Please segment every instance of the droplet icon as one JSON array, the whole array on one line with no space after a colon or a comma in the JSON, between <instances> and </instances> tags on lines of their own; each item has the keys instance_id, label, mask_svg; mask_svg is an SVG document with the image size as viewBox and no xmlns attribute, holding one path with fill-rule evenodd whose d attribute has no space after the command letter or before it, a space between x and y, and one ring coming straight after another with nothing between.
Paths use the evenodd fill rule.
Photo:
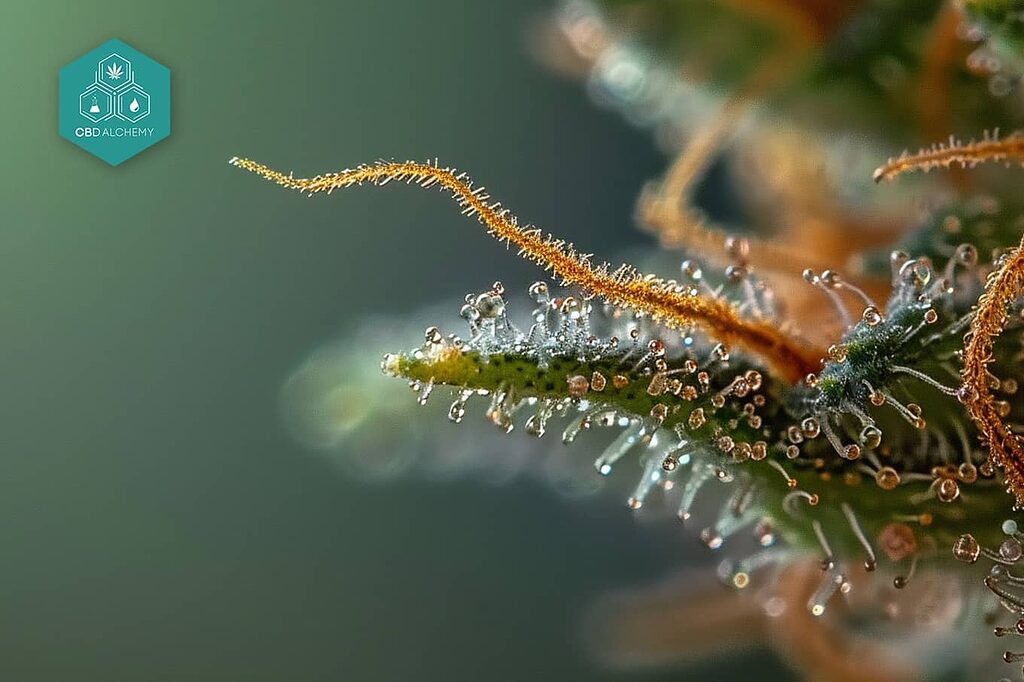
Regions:
<instances>
[{"instance_id":1,"label":"droplet icon","mask_svg":"<svg viewBox=\"0 0 1024 682\"><path fill-rule=\"evenodd\" d=\"M136 97L131 102L128 107L131 112L134 113L138 112L140 108L140 105Z\"/></svg>"}]
</instances>

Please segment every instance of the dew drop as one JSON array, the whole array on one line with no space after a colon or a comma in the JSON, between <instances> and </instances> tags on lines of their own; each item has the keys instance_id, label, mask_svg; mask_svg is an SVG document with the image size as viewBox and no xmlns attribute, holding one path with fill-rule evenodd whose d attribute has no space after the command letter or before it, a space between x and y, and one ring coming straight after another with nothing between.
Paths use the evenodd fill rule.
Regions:
<instances>
[{"instance_id":1,"label":"dew drop","mask_svg":"<svg viewBox=\"0 0 1024 682\"><path fill-rule=\"evenodd\" d=\"M431 326L426 329L425 334L425 340L427 344L433 345L437 345L441 344L443 337L439 329L435 326Z\"/></svg>"},{"instance_id":2,"label":"dew drop","mask_svg":"<svg viewBox=\"0 0 1024 682\"><path fill-rule=\"evenodd\" d=\"M975 402L979 397L976 389L972 386L968 384L963 384L956 392L957 399L963 404L970 404Z\"/></svg>"},{"instance_id":3,"label":"dew drop","mask_svg":"<svg viewBox=\"0 0 1024 682\"><path fill-rule=\"evenodd\" d=\"M465 320L472 325L478 321L481 315L479 310L474 306L470 304L465 304L460 311L460 316Z\"/></svg>"},{"instance_id":4,"label":"dew drop","mask_svg":"<svg viewBox=\"0 0 1024 682\"><path fill-rule=\"evenodd\" d=\"M702 270L693 260L683 260L680 267L682 273L689 278L695 281L699 281L702 277Z\"/></svg>"},{"instance_id":5,"label":"dew drop","mask_svg":"<svg viewBox=\"0 0 1024 682\"><path fill-rule=\"evenodd\" d=\"M863 446L869 449L874 449L880 444L882 436L882 431L874 425L868 425L863 428L860 433L860 441Z\"/></svg>"},{"instance_id":6,"label":"dew drop","mask_svg":"<svg viewBox=\"0 0 1024 682\"><path fill-rule=\"evenodd\" d=\"M948 503L952 502L959 498L960 490L958 483L954 479L948 478L943 478L940 482L937 489L937 496L940 501Z\"/></svg>"},{"instance_id":7,"label":"dew drop","mask_svg":"<svg viewBox=\"0 0 1024 682\"><path fill-rule=\"evenodd\" d=\"M1008 538L1002 542L999 548L1000 557L1006 561L1016 563L1024 553L1020 542L1013 538Z\"/></svg>"},{"instance_id":8,"label":"dew drop","mask_svg":"<svg viewBox=\"0 0 1024 682\"><path fill-rule=\"evenodd\" d=\"M539 304L546 304L549 300L549 293L547 283L542 281L537 281L530 285L528 290L528 294L533 301Z\"/></svg>"},{"instance_id":9,"label":"dew drop","mask_svg":"<svg viewBox=\"0 0 1024 682\"><path fill-rule=\"evenodd\" d=\"M775 538L774 528L770 520L766 519L762 519L755 527L754 534L759 544L763 547L768 547L775 543Z\"/></svg>"},{"instance_id":10,"label":"dew drop","mask_svg":"<svg viewBox=\"0 0 1024 682\"><path fill-rule=\"evenodd\" d=\"M954 557L959 560L968 563L975 563L980 555L980 548L974 536L970 534L962 534L955 542L952 549Z\"/></svg>"},{"instance_id":11,"label":"dew drop","mask_svg":"<svg viewBox=\"0 0 1024 682\"><path fill-rule=\"evenodd\" d=\"M883 319L881 314L876 306L870 305L863 310L862 319L869 327L877 326Z\"/></svg>"},{"instance_id":12,"label":"dew drop","mask_svg":"<svg viewBox=\"0 0 1024 682\"><path fill-rule=\"evenodd\" d=\"M742 281L747 275L746 267L731 265L725 269L725 275L727 280L732 283L737 283Z\"/></svg>"},{"instance_id":13,"label":"dew drop","mask_svg":"<svg viewBox=\"0 0 1024 682\"><path fill-rule=\"evenodd\" d=\"M713 550L720 548L724 542L724 538L716 531L712 528L709 527L702 530L700 536L701 541L709 548Z\"/></svg>"},{"instance_id":14,"label":"dew drop","mask_svg":"<svg viewBox=\"0 0 1024 682\"><path fill-rule=\"evenodd\" d=\"M900 477L898 473L893 467L886 466L880 468L875 475L875 479L878 486L884 490L893 490L900 484Z\"/></svg>"},{"instance_id":15,"label":"dew drop","mask_svg":"<svg viewBox=\"0 0 1024 682\"><path fill-rule=\"evenodd\" d=\"M968 484L976 481L978 477L978 471L976 466L969 462L965 462L960 464L957 470L957 474L960 480Z\"/></svg>"},{"instance_id":16,"label":"dew drop","mask_svg":"<svg viewBox=\"0 0 1024 682\"><path fill-rule=\"evenodd\" d=\"M479 294L474 303L476 308L482 317L487 318L496 318L501 315L505 308L504 300L498 295L490 293Z\"/></svg>"},{"instance_id":17,"label":"dew drop","mask_svg":"<svg viewBox=\"0 0 1024 682\"><path fill-rule=\"evenodd\" d=\"M460 400L456 400L451 405L448 414L449 420L455 423L460 423L465 415L465 403Z\"/></svg>"},{"instance_id":18,"label":"dew drop","mask_svg":"<svg viewBox=\"0 0 1024 682\"><path fill-rule=\"evenodd\" d=\"M842 363L847 357L847 350L845 346L841 344L833 344L828 347L826 354L829 360L836 363Z\"/></svg>"}]
</instances>

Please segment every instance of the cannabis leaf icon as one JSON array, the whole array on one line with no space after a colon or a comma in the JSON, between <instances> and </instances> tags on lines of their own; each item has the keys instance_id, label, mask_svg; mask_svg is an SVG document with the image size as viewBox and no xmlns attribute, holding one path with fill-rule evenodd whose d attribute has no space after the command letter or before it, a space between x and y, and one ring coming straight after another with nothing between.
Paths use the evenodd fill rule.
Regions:
<instances>
[{"instance_id":1,"label":"cannabis leaf icon","mask_svg":"<svg viewBox=\"0 0 1024 682\"><path fill-rule=\"evenodd\" d=\"M115 63L107 67L106 72L107 77L113 80L119 80L123 74L123 70L121 65Z\"/></svg>"}]
</instances>

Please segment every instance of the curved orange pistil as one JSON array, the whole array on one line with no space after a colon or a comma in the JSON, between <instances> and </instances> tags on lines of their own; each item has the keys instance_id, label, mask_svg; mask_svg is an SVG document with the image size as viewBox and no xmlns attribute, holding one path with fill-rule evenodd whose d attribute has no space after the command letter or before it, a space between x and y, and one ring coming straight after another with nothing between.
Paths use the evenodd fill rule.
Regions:
<instances>
[{"instance_id":1,"label":"curved orange pistil","mask_svg":"<svg viewBox=\"0 0 1024 682\"><path fill-rule=\"evenodd\" d=\"M475 215L494 238L519 247L520 254L550 270L565 283L602 297L612 304L640 311L671 328L699 326L724 343L743 347L765 359L783 376L794 382L820 368L821 352L799 340L790 338L768 321L741 317L730 302L722 299L706 298L657 278L641 275L633 266L623 265L611 272L607 264L592 266L589 257L576 251L573 247L531 226L521 227L508 210L491 201L482 188L475 188L465 174L427 163L407 162L381 162L306 179L284 174L247 159L233 158L231 163L285 187L313 194L370 182L378 185L391 181L404 181L426 187L437 185L449 192L467 215Z\"/></svg>"}]
</instances>

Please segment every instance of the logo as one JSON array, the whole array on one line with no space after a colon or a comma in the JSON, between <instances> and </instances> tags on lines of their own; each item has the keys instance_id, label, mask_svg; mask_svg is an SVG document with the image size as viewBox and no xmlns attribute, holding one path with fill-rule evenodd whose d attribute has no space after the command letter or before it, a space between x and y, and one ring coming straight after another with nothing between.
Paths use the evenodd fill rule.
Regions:
<instances>
[{"instance_id":1,"label":"logo","mask_svg":"<svg viewBox=\"0 0 1024 682\"><path fill-rule=\"evenodd\" d=\"M116 166L170 135L170 70L119 40L111 40L73 61L61 69L59 77L59 132L61 136L110 164Z\"/></svg>"}]
</instances>

